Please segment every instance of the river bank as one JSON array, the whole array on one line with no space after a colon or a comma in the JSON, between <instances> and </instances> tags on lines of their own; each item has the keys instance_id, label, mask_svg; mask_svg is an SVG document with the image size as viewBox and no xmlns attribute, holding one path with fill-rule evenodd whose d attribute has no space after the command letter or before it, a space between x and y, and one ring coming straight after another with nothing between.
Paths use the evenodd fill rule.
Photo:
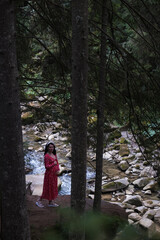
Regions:
<instances>
[{"instance_id":1,"label":"river bank","mask_svg":"<svg viewBox=\"0 0 160 240\"><path fill-rule=\"evenodd\" d=\"M127 131L118 131L116 130L112 132L116 133L114 137L112 135L113 141L108 143L104 149L103 160L103 170L102 193L102 199L108 202L120 205L125 210L128 215L129 223L134 225L137 224L149 231L160 233L160 207L158 178L157 172L155 167L157 163L154 158L154 156L160 154L157 149L151 150L147 157L144 157L144 149L138 147L131 133ZM35 142L34 148L37 153L42 151L47 141L54 141L57 147L57 152L63 154L59 156L59 160L65 166L66 158L70 160L70 145L67 136L67 130L62 129L59 124L57 128L57 123L48 123L45 128L43 123L32 127L32 136L34 140L30 142L31 144L27 146L29 151L33 150L32 143ZM87 180L88 185L87 196L92 199L94 198L94 177ZM87 150L88 162L95 168L95 154L91 148ZM29 132L29 129L25 128L23 130L24 135ZM111 133L108 137L111 137Z\"/></svg>"}]
</instances>

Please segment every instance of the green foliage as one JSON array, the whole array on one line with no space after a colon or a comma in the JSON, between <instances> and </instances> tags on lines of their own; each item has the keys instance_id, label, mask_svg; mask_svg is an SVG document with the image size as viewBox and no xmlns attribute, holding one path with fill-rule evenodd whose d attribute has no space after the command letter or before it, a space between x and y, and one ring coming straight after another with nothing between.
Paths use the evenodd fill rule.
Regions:
<instances>
[{"instance_id":1,"label":"green foliage","mask_svg":"<svg viewBox=\"0 0 160 240\"><path fill-rule=\"evenodd\" d=\"M160 18L158 5L160 1L156 0L131 1L113 0L108 2L107 13L108 20L106 36L107 48L106 76L105 121L105 132L107 132L110 124L115 123L122 126L128 123L131 129L137 136L139 143L141 143L140 138L150 138L151 135L155 135L159 126L160 113L159 110L160 101L159 92L159 76L160 72L159 63L160 46L159 27L159 22ZM17 12L17 44L19 76L21 88L21 101L27 103L31 96L36 100L41 96L48 96L43 103L43 115L50 115L50 119L56 111L54 117L63 121L70 127L71 111L71 1L67 0L55 0L37 1L24 1L22 4L18 3ZM100 53L101 35L101 23L102 9L101 2L89 0L89 64L88 87L88 116L95 114L94 119L96 118L98 91ZM89 122L88 126L90 135L88 140L89 144L95 144L96 132L96 120L93 123Z\"/></svg>"},{"instance_id":2,"label":"green foliage","mask_svg":"<svg viewBox=\"0 0 160 240\"><path fill-rule=\"evenodd\" d=\"M65 239L65 240L69 239L73 236L81 236L85 233L85 238L86 240L90 240L113 239L120 230L124 228L126 222L118 217L112 217L101 214L97 214L92 212L88 212L83 215L80 215L74 212L73 210L69 209L61 209L60 212L61 215L60 220L56 225L55 227L46 230L43 235L42 240L59 239Z\"/></svg>"},{"instance_id":3,"label":"green foliage","mask_svg":"<svg viewBox=\"0 0 160 240\"><path fill-rule=\"evenodd\" d=\"M114 216L107 216L107 215L90 212L86 212L83 216L76 213L72 210L67 208L68 209L61 209L60 212L61 217L60 218L56 225L52 227L45 230L42 235L41 240L53 240L51 239L59 240L63 240L74 239L75 235L77 238L75 239L82 239L79 237L85 236L85 240L153 240L159 238L154 238L154 231L149 237L148 231L144 229L139 226L130 225L124 220Z\"/></svg>"}]
</instances>

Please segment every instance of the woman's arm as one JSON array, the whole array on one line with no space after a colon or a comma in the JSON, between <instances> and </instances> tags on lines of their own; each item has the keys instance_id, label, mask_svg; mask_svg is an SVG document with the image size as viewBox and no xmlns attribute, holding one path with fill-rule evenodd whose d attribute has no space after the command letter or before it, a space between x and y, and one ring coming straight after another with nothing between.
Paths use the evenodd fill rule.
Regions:
<instances>
[{"instance_id":1,"label":"woman's arm","mask_svg":"<svg viewBox=\"0 0 160 240\"><path fill-rule=\"evenodd\" d=\"M53 167L54 165L55 167L55 165L54 161L53 163L49 163L49 158L46 154L44 158L45 168L48 169L49 169Z\"/></svg>"},{"instance_id":2,"label":"woman's arm","mask_svg":"<svg viewBox=\"0 0 160 240\"><path fill-rule=\"evenodd\" d=\"M56 160L55 161L56 163L54 167L54 172L56 172L54 173L59 172L60 168L59 170L59 165L58 160L56 155Z\"/></svg>"}]
</instances>

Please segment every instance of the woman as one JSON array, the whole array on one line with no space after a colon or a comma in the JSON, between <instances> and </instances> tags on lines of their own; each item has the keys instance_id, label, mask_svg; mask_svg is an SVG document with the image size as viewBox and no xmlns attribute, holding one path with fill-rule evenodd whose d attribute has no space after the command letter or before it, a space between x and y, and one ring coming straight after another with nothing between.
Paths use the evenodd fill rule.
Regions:
<instances>
[{"instance_id":1,"label":"woman","mask_svg":"<svg viewBox=\"0 0 160 240\"><path fill-rule=\"evenodd\" d=\"M44 206L41 201L43 200L41 199L46 199L49 201L49 205L47 206L54 207L58 207L58 205L57 204L52 202L57 196L58 195L57 178L58 173L59 175L59 166L56 154L55 146L53 142L49 142L45 147L44 160L45 167L46 169L44 177L43 192L40 198L36 203L37 206L40 207L44 207Z\"/></svg>"}]
</instances>

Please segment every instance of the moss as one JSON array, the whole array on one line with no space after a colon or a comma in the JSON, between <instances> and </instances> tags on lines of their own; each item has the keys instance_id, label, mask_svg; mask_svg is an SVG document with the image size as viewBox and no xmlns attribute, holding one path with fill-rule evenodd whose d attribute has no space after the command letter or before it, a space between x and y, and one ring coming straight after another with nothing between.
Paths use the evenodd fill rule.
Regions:
<instances>
[{"instance_id":1,"label":"moss","mask_svg":"<svg viewBox=\"0 0 160 240\"><path fill-rule=\"evenodd\" d=\"M136 169L140 169L140 165L137 164L135 167Z\"/></svg>"},{"instance_id":2,"label":"moss","mask_svg":"<svg viewBox=\"0 0 160 240\"><path fill-rule=\"evenodd\" d=\"M127 145L125 144L121 144L120 147L119 155L122 157L127 156L128 156L130 152Z\"/></svg>"},{"instance_id":3,"label":"moss","mask_svg":"<svg viewBox=\"0 0 160 240\"><path fill-rule=\"evenodd\" d=\"M120 144L127 144L129 142L124 138L122 137L120 140Z\"/></svg>"},{"instance_id":4,"label":"moss","mask_svg":"<svg viewBox=\"0 0 160 240\"><path fill-rule=\"evenodd\" d=\"M27 112L23 113L21 117L23 125L24 124L30 124L34 122L34 114L33 113L29 111L30 112Z\"/></svg>"},{"instance_id":5,"label":"moss","mask_svg":"<svg viewBox=\"0 0 160 240\"><path fill-rule=\"evenodd\" d=\"M135 159L135 155L131 155L133 156L127 156L122 158L122 160L134 160Z\"/></svg>"},{"instance_id":6,"label":"moss","mask_svg":"<svg viewBox=\"0 0 160 240\"><path fill-rule=\"evenodd\" d=\"M121 133L118 129L116 130L111 133L110 134L108 138L108 142L110 142L115 141L113 140L121 137Z\"/></svg>"},{"instance_id":7,"label":"moss","mask_svg":"<svg viewBox=\"0 0 160 240\"><path fill-rule=\"evenodd\" d=\"M143 164L145 166L149 166L151 164L147 161L144 161Z\"/></svg>"},{"instance_id":8,"label":"moss","mask_svg":"<svg viewBox=\"0 0 160 240\"><path fill-rule=\"evenodd\" d=\"M110 191L108 190L112 191L124 188L125 187L124 184L123 184L120 182L111 182L109 183L108 183L102 186L102 190L105 189L103 190L107 190Z\"/></svg>"}]
</instances>

